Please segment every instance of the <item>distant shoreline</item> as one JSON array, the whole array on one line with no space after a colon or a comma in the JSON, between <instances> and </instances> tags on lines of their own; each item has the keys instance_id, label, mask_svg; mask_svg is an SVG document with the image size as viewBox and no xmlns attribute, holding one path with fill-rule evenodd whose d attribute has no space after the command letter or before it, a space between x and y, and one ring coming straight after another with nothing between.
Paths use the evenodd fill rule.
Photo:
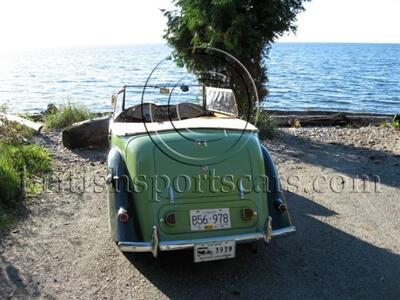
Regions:
<instances>
[{"instance_id":1,"label":"distant shoreline","mask_svg":"<svg viewBox=\"0 0 400 300\"><path fill-rule=\"evenodd\" d=\"M0 53L30 52L30 51L63 50L89 49L102 48L109 48L130 47L161 46L169 47L166 43L160 42L155 42L153 43L119 44L103 45L105 44L83 45L64 46L52 47L41 47L21 49L21 48L4 49L0 49ZM332 42L328 41L322 42L314 42L310 41L298 42L282 41L278 41L271 44L272 46L281 44L288 45L351 45L387 45L400 46L400 42L337 42Z\"/></svg>"}]
</instances>

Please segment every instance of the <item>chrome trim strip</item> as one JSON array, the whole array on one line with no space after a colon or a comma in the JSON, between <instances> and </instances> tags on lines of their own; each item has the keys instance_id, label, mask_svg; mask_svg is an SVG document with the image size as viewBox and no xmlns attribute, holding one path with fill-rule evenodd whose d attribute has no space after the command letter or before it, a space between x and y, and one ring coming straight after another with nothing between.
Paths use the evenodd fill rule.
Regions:
<instances>
[{"instance_id":1,"label":"chrome trim strip","mask_svg":"<svg viewBox=\"0 0 400 300\"><path fill-rule=\"evenodd\" d=\"M172 241L168 241L160 242L160 251L170 251L188 249L194 248L194 245L197 244L207 243L215 241L230 241L234 240L237 243L242 243L255 241L262 240L265 236L261 233L250 233L252 234L235 235L229 236L217 237L198 239L190 240Z\"/></svg>"},{"instance_id":2,"label":"chrome trim strip","mask_svg":"<svg viewBox=\"0 0 400 300\"><path fill-rule=\"evenodd\" d=\"M271 237L273 238L285 236L296 231L296 227L294 226L290 226L281 229L273 230L272 231Z\"/></svg>"}]
</instances>

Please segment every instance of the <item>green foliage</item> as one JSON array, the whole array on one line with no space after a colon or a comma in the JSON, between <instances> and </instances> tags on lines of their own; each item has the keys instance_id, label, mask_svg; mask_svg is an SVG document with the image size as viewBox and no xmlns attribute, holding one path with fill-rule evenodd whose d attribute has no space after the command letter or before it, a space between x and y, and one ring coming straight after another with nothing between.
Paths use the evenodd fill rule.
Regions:
<instances>
[{"instance_id":1,"label":"green foliage","mask_svg":"<svg viewBox=\"0 0 400 300\"><path fill-rule=\"evenodd\" d=\"M391 126L396 129L400 129L400 114L396 114L398 115L395 115L392 122L391 121Z\"/></svg>"},{"instance_id":2,"label":"green foliage","mask_svg":"<svg viewBox=\"0 0 400 300\"><path fill-rule=\"evenodd\" d=\"M55 128L62 129L67 127L77 122L78 122L90 119L93 116L87 108L69 103L61 106L57 109L51 110L44 114L43 118L46 128L51 129Z\"/></svg>"},{"instance_id":3,"label":"green foliage","mask_svg":"<svg viewBox=\"0 0 400 300\"><path fill-rule=\"evenodd\" d=\"M16 170L13 165L12 159L7 155L1 154L0 159L0 204L6 205L10 206L12 201L16 199L15 198L20 192L19 176Z\"/></svg>"},{"instance_id":4,"label":"green foliage","mask_svg":"<svg viewBox=\"0 0 400 300\"><path fill-rule=\"evenodd\" d=\"M271 117L268 113L264 111L260 111L257 120L254 120L254 122L258 128L259 130L259 138L263 140L268 139L272 139L275 137L276 133L276 127Z\"/></svg>"},{"instance_id":5,"label":"green foliage","mask_svg":"<svg viewBox=\"0 0 400 300\"><path fill-rule=\"evenodd\" d=\"M382 124L381 123L381 127L385 128L392 127L396 129L400 129L400 121L397 121L395 120L391 122L386 122Z\"/></svg>"},{"instance_id":6,"label":"green foliage","mask_svg":"<svg viewBox=\"0 0 400 300\"><path fill-rule=\"evenodd\" d=\"M15 170L19 173L25 172L29 175L38 175L40 176L50 171L50 157L47 151L38 145L32 145L12 146L8 146L4 147L3 151L0 155L0 160L4 156L12 159L12 164Z\"/></svg>"},{"instance_id":7,"label":"green foliage","mask_svg":"<svg viewBox=\"0 0 400 300\"><path fill-rule=\"evenodd\" d=\"M1 183L0 188L0 203L7 206L12 206L16 204L12 202L22 198L24 192L34 191L33 181L29 180L23 181L23 179L31 179L49 173L51 170L51 159L49 153L41 147L37 145L8 145L0 143L1 152L0 153L0 179ZM23 191L22 184L26 185L26 191Z\"/></svg>"},{"instance_id":8,"label":"green foliage","mask_svg":"<svg viewBox=\"0 0 400 300\"><path fill-rule=\"evenodd\" d=\"M224 50L231 54L241 61L249 71L256 84L260 100L264 100L267 93L265 86L267 79L265 60L268 56L268 51L272 42L288 31L295 31L295 23L297 14L304 10L303 3L310 0L174 0L177 10L163 11L167 19L168 28L164 37L174 49L174 57L179 65L184 65L189 69L201 73L209 71L217 71L229 76L230 87L235 88L235 82L240 81L241 75L236 72L235 67L231 68L217 59L209 61L209 57L201 54L196 56L197 47L207 46ZM243 88L236 87L235 93L237 94L241 114L247 114L247 110L253 107L255 103L248 102L249 96L243 92Z\"/></svg>"},{"instance_id":9,"label":"green foliage","mask_svg":"<svg viewBox=\"0 0 400 300\"><path fill-rule=\"evenodd\" d=\"M28 143L32 137L33 131L17 123L0 118L0 229L6 229L12 226L16 218L18 207L23 207L19 205L24 196L34 195L38 190L34 180L47 173L51 172L51 159L49 153L43 148L37 145ZM0 108L1 112L7 112L7 107L2 105Z\"/></svg>"},{"instance_id":10,"label":"green foliage","mask_svg":"<svg viewBox=\"0 0 400 300\"><path fill-rule=\"evenodd\" d=\"M0 127L0 207L15 207L25 194L35 190L31 180L23 182L22 178L36 178L50 172L51 170L51 159L49 153L43 148L37 145L29 144L28 139L32 137L32 131L16 123L10 122L6 120L1 120L2 124Z\"/></svg>"},{"instance_id":11,"label":"green foliage","mask_svg":"<svg viewBox=\"0 0 400 300\"><path fill-rule=\"evenodd\" d=\"M5 119L1 119L0 121L3 126L0 126L0 140L1 144L6 145L18 145L23 144L27 142L27 139L31 138L34 132L34 131L29 128L26 127L14 122L11 122Z\"/></svg>"}]
</instances>

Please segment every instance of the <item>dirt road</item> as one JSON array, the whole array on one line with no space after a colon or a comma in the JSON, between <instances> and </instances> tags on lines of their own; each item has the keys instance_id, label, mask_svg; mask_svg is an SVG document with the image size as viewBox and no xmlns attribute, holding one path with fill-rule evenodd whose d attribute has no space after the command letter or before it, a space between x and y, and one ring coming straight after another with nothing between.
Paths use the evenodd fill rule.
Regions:
<instances>
[{"instance_id":1,"label":"dirt road","mask_svg":"<svg viewBox=\"0 0 400 300\"><path fill-rule=\"evenodd\" d=\"M163 253L155 262L150 255L125 256L118 251L109 237L108 231L106 190L99 184L105 173L105 151L78 151L74 153L62 148L53 136L42 141L54 154L55 173L64 178L61 189L54 177L46 192L30 203L26 216L11 233L2 233L0 240L0 298L16 298L39 297L60 299L83 298L149 299L158 298L205 298L322 299L400 299L400 134L390 129L371 128L354 129L281 129L279 138L267 144L277 162L284 186L289 190L287 196L292 217L298 232L290 237L274 240L269 247L260 246L256 254L247 246L240 247L237 259L199 264L192 263L192 252ZM69 170L75 179L81 176L98 179L89 181L82 194L82 180L70 182L73 192L66 192Z\"/></svg>"}]
</instances>

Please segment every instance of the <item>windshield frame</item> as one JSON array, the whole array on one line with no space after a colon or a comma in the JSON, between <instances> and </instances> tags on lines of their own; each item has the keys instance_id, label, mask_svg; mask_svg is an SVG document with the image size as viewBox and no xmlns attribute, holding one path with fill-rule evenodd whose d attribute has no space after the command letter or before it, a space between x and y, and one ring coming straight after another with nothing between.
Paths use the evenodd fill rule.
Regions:
<instances>
[{"instance_id":1,"label":"windshield frame","mask_svg":"<svg viewBox=\"0 0 400 300\"><path fill-rule=\"evenodd\" d=\"M123 88L116 93L116 100L114 108L114 119L123 112L130 108L140 104L149 103L157 103L151 102L147 102L147 101L143 103L141 102L131 106L126 107L126 97L127 89L132 88L139 88L143 89L142 92L142 100L143 102L143 94L145 93L145 89L148 88L158 89L160 90L164 88L167 89L174 89L178 87L183 91L184 87L190 88L191 87L202 87L202 104L196 104L201 106L205 109L211 111L229 116L237 118L239 116L225 111L215 110L217 109L208 108L206 92L207 86L203 84L188 84L190 85L183 84L179 86L170 84L165 85L149 85L145 86L141 85L124 85ZM123 94L122 99L122 106L120 102L120 95ZM234 104L237 109L237 103L235 98ZM158 105L169 105L167 104L157 104Z\"/></svg>"}]
</instances>

